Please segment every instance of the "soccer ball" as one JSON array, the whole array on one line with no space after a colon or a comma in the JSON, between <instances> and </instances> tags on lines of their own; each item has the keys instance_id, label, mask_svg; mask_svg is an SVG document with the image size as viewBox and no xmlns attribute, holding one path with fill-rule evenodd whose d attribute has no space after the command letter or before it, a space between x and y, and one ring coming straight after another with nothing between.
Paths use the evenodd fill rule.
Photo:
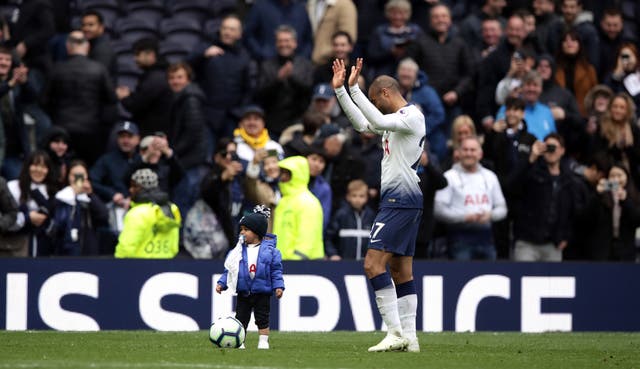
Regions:
<instances>
[{"instance_id":1,"label":"soccer ball","mask_svg":"<svg viewBox=\"0 0 640 369\"><path fill-rule=\"evenodd\" d=\"M225 348L237 348L241 346L245 339L245 329L240 321L233 317L226 317L217 319L211 326L209 332L209 339L216 347Z\"/></svg>"}]
</instances>

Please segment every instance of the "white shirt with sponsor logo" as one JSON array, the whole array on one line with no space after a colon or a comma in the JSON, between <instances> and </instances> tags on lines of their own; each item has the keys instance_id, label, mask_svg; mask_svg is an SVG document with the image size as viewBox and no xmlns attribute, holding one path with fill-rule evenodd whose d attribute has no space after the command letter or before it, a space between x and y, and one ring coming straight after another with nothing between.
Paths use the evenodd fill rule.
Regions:
<instances>
[{"instance_id":1,"label":"white shirt with sponsor logo","mask_svg":"<svg viewBox=\"0 0 640 369\"><path fill-rule=\"evenodd\" d=\"M258 255L260 247L260 243L256 244L247 244L247 264L249 272L250 278L254 279L256 273L257 267Z\"/></svg>"},{"instance_id":2,"label":"white shirt with sponsor logo","mask_svg":"<svg viewBox=\"0 0 640 369\"><path fill-rule=\"evenodd\" d=\"M468 214L491 212L491 221L498 221L504 219L507 214L507 206L498 180L495 174L478 164L478 170L471 172L465 171L460 164L455 164L452 169L448 170L444 175L448 182L447 187L436 192L435 199L434 213L436 218L448 224L464 223L464 218Z\"/></svg>"},{"instance_id":3,"label":"white shirt with sponsor logo","mask_svg":"<svg viewBox=\"0 0 640 369\"><path fill-rule=\"evenodd\" d=\"M425 117L415 105L408 105L391 114L382 114L367 98L357 85L350 87L351 99L344 86L335 90L340 105L356 130L360 132L367 131L382 135L382 145L384 153L381 165L381 200L380 207L407 208L421 209L423 205L422 194L416 169L423 150L423 146L426 135Z\"/></svg>"}]
</instances>

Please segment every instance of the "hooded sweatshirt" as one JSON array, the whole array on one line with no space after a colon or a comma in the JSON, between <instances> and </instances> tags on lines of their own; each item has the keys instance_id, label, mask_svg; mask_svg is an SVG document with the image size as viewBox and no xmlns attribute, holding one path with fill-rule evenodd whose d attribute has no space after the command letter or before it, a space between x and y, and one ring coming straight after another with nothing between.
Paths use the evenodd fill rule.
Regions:
<instances>
[{"instance_id":1,"label":"hooded sweatshirt","mask_svg":"<svg viewBox=\"0 0 640 369\"><path fill-rule=\"evenodd\" d=\"M309 166L306 157L294 156L285 159L279 162L279 167L291 171L291 179L286 182L279 182L282 198L275 209L274 216L273 233L278 236L278 247L282 252L283 260L298 260L319 259L324 256L323 235L323 213L320 201L308 190L309 174Z\"/></svg>"},{"instance_id":2,"label":"hooded sweatshirt","mask_svg":"<svg viewBox=\"0 0 640 369\"><path fill-rule=\"evenodd\" d=\"M119 237L119 241L115 251L115 258L172 258L177 254L179 245L179 231L181 223L181 215L176 205L168 201L167 195L156 188L144 191L136 195L131 204L131 208L124 217L123 229Z\"/></svg>"}]
</instances>

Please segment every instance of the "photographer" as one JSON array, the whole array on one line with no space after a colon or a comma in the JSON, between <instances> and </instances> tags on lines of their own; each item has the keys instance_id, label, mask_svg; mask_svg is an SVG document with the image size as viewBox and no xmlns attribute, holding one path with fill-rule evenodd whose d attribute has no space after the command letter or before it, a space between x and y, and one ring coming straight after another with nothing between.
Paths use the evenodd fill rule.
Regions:
<instances>
[{"instance_id":1,"label":"photographer","mask_svg":"<svg viewBox=\"0 0 640 369\"><path fill-rule=\"evenodd\" d=\"M59 191L55 196L56 203L51 234L54 240L55 254L67 256L82 256L99 254L99 245L96 228L108 226L108 211L105 205L94 192L88 176L88 170L86 164L79 160L73 160L69 167L68 186Z\"/></svg>"},{"instance_id":2,"label":"photographer","mask_svg":"<svg viewBox=\"0 0 640 369\"><path fill-rule=\"evenodd\" d=\"M562 160L565 150L563 138L557 134L553 133L546 136L544 141L536 141L532 146L528 161L520 162L514 174L507 179L507 187L514 197L513 215L514 219L513 229L515 242L514 259L518 261L562 261L562 251L567 247L571 229L571 219L573 212L574 202L573 198L576 187L572 173Z\"/></svg>"},{"instance_id":3,"label":"photographer","mask_svg":"<svg viewBox=\"0 0 640 369\"><path fill-rule=\"evenodd\" d=\"M144 137L140 142L139 149L140 155L133 160L131 167L125 178L130 178L133 173L139 169L148 168L155 172L158 177L158 187L167 194L171 194L181 180L185 176L185 171L178 159L174 154L174 150L169 146L166 135L162 132L157 132L152 135Z\"/></svg>"},{"instance_id":4,"label":"photographer","mask_svg":"<svg viewBox=\"0 0 640 369\"><path fill-rule=\"evenodd\" d=\"M640 212L638 194L627 171L622 164L614 164L608 172L608 177L600 179L597 185L598 201L594 205L589 213L594 223L593 234L584 246L588 260L607 261L625 261L634 262L636 257L635 248L635 236L636 228L640 226Z\"/></svg>"}]
</instances>

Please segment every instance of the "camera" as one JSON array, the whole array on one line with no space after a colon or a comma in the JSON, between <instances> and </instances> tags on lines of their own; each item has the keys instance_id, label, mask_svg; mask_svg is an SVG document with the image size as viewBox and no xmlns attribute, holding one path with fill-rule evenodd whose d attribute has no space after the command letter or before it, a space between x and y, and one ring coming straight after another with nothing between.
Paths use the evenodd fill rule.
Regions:
<instances>
[{"instance_id":1,"label":"camera","mask_svg":"<svg viewBox=\"0 0 640 369\"><path fill-rule=\"evenodd\" d=\"M619 186L619 183L616 181L605 180L604 187L606 192L607 191L614 192L618 190Z\"/></svg>"},{"instance_id":2,"label":"camera","mask_svg":"<svg viewBox=\"0 0 640 369\"><path fill-rule=\"evenodd\" d=\"M550 153L554 153L556 151L557 147L555 144L546 144L546 152Z\"/></svg>"},{"instance_id":3,"label":"camera","mask_svg":"<svg viewBox=\"0 0 640 369\"><path fill-rule=\"evenodd\" d=\"M231 157L231 161L239 161L240 159L237 153L235 151L230 154Z\"/></svg>"}]
</instances>

